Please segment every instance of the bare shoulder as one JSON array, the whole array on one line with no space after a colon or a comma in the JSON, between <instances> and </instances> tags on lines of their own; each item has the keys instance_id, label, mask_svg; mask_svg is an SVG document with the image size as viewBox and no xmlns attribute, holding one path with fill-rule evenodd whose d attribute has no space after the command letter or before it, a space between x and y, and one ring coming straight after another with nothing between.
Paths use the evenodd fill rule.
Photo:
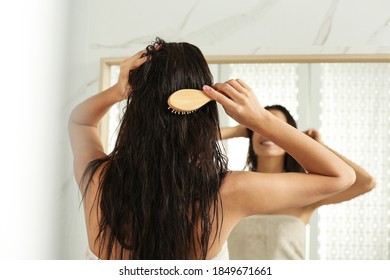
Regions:
<instances>
[{"instance_id":1,"label":"bare shoulder","mask_svg":"<svg viewBox=\"0 0 390 280\"><path fill-rule=\"evenodd\" d=\"M254 172L242 171L230 171L226 176L221 186L221 195L223 203L223 208L225 215L231 217L238 220L244 217L249 215L247 210L248 206L248 203L251 204L253 200L253 195L258 195L263 192L262 187L261 189L262 182L260 173L256 174ZM257 185L255 189L253 189L253 185Z\"/></svg>"},{"instance_id":2,"label":"bare shoulder","mask_svg":"<svg viewBox=\"0 0 390 280\"><path fill-rule=\"evenodd\" d=\"M240 220L251 215L266 213L272 204L265 198L269 197L266 185L266 179L263 179L265 174L246 171L231 171L226 176L220 190L222 200L223 214L223 223L224 227L223 232L230 232Z\"/></svg>"},{"instance_id":3,"label":"bare shoulder","mask_svg":"<svg viewBox=\"0 0 390 280\"><path fill-rule=\"evenodd\" d=\"M227 200L236 196L242 194L242 188L244 187L246 179L248 179L248 174L249 176L250 172L242 171L230 171L226 176L221 186L221 194L224 199Z\"/></svg>"}]
</instances>

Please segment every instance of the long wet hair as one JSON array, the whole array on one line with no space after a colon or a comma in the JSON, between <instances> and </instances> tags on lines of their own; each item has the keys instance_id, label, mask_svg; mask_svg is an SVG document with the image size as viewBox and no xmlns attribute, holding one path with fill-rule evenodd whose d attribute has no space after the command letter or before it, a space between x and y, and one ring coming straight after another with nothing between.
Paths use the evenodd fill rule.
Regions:
<instances>
[{"instance_id":1,"label":"long wet hair","mask_svg":"<svg viewBox=\"0 0 390 280\"><path fill-rule=\"evenodd\" d=\"M248 153L247 157L246 166L250 171L256 171L258 166L257 160L257 156L253 149L253 131L248 128L249 144ZM284 172L305 172L304 168L289 154L286 151L284 158ZM297 128L296 122L290 113L285 107L281 105L275 104L276 105L267 106L263 107L267 110L277 110L283 113L287 120L287 123L296 128Z\"/></svg>"},{"instance_id":2,"label":"long wet hair","mask_svg":"<svg viewBox=\"0 0 390 280\"><path fill-rule=\"evenodd\" d=\"M120 245L119 259L188 259L194 256L196 247L202 252L194 258L205 259L210 245L217 237L222 221L220 213L221 209L220 186L227 169L227 160L218 142L220 138L218 114L216 102L211 102L191 114L182 115L174 114L168 110L167 100L170 94L177 90L185 88L202 89L203 85L213 86L213 79L205 59L200 50L194 45L187 43L168 43L159 38L146 48L148 59L143 65L129 72L129 83L131 90L120 126L117 140L114 149L107 157L92 161L85 170L84 177L88 179L88 186L98 168L104 163L100 178L97 197L101 213L98 236L96 240L99 245L99 255L106 251L106 259L119 257L114 247L116 243ZM217 233L211 237L211 232L217 226Z\"/></svg>"}]
</instances>

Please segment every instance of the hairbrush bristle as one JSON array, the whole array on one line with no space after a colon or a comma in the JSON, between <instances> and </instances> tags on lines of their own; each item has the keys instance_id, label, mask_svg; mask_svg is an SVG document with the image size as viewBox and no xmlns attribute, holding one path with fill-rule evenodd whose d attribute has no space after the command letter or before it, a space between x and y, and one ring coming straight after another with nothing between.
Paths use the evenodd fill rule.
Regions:
<instances>
[{"instance_id":1,"label":"hairbrush bristle","mask_svg":"<svg viewBox=\"0 0 390 280\"><path fill-rule=\"evenodd\" d=\"M168 110L172 112L170 113L177 114L181 115L194 113L194 112L198 110L186 111L184 111L176 110L170 107L168 107Z\"/></svg>"}]
</instances>

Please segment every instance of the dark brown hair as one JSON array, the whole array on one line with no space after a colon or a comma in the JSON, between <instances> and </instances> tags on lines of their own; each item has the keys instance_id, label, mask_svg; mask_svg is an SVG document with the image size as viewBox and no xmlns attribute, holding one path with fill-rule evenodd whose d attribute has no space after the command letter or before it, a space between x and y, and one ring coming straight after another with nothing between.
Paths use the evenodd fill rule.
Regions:
<instances>
[{"instance_id":1,"label":"dark brown hair","mask_svg":"<svg viewBox=\"0 0 390 280\"><path fill-rule=\"evenodd\" d=\"M220 204L219 189L227 168L227 161L218 143L219 122L216 101L210 102L192 114L182 115L174 114L168 110L167 100L170 94L177 90L185 88L202 89L203 85L213 85L213 79L205 59L200 50L194 45L187 43L167 43L158 38L146 48L148 59L141 67L130 71L129 80L132 90L120 125L118 137L113 151L105 158L91 162L83 175L91 181L93 175L101 164L106 163L101 175L97 198L101 213L98 239L100 252L107 252L106 258L116 258L112 251L116 242L122 247L118 258L145 259L189 259L195 248L201 248L201 254L195 258L205 259L210 244L217 236L211 236L212 229L221 225L222 221L218 212Z\"/></svg>"}]
</instances>

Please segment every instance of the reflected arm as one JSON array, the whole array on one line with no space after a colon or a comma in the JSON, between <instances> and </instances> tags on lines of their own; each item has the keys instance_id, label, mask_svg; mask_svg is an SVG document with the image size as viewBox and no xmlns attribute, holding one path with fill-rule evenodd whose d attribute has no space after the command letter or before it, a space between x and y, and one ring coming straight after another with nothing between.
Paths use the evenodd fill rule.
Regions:
<instances>
[{"instance_id":1,"label":"reflected arm","mask_svg":"<svg viewBox=\"0 0 390 280\"><path fill-rule=\"evenodd\" d=\"M320 133L315 129L310 129L304 133L308 135L338 156L340 158L351 167L352 167L355 172L356 176L356 180L354 184L349 188L337 194L320 201L309 206L311 208L314 210L319 207L323 205L339 203L345 201L350 200L354 198L370 191L377 185L373 177L365 170L360 166L339 153L327 146L322 142Z\"/></svg>"},{"instance_id":2,"label":"reflected arm","mask_svg":"<svg viewBox=\"0 0 390 280\"><path fill-rule=\"evenodd\" d=\"M375 180L367 171L357 164L330 148L324 145L326 147L338 156L354 169L356 176L356 180L354 184L349 188L335 195L329 197L325 199L311 205L312 208L317 208L323 205L332 204L338 203L350 200L368 192L375 188L376 184Z\"/></svg>"},{"instance_id":3,"label":"reflected arm","mask_svg":"<svg viewBox=\"0 0 390 280\"><path fill-rule=\"evenodd\" d=\"M239 137L248 137L248 129L245 127L241 125L236 125L238 126L228 127L224 127L220 129L221 133L221 136L222 140L234 138Z\"/></svg>"}]
</instances>

